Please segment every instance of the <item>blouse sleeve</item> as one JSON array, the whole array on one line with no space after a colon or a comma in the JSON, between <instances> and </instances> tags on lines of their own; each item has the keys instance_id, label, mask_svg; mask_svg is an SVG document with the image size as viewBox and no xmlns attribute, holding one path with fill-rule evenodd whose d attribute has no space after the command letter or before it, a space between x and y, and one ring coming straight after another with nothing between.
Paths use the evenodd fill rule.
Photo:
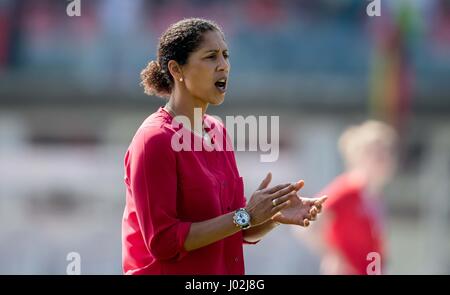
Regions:
<instances>
[{"instance_id":1,"label":"blouse sleeve","mask_svg":"<svg viewBox=\"0 0 450 295\"><path fill-rule=\"evenodd\" d=\"M130 162L130 185L136 208L136 214L145 243L152 255L158 260L178 260L187 254L184 244L192 222L185 222L178 219L176 202L177 196L177 185L176 158L170 144L171 140L170 133L160 128L147 128L140 129L135 137Z\"/></svg>"},{"instance_id":2,"label":"blouse sleeve","mask_svg":"<svg viewBox=\"0 0 450 295\"><path fill-rule=\"evenodd\" d=\"M244 191L244 185L243 178L239 176L239 180L237 189L239 193L238 197L239 203L239 208L243 208L247 206L247 200ZM235 171L236 169L236 174L239 175L238 168L237 170L237 165L233 149L232 151L228 152L230 153L230 157L232 161ZM242 240L243 244L249 244L254 245L252 244L257 244L260 240L253 242L246 241L244 237L243 232L241 232L242 234ZM226 133L225 127L224 129L225 135L227 139L228 140L230 139Z\"/></svg>"}]
</instances>

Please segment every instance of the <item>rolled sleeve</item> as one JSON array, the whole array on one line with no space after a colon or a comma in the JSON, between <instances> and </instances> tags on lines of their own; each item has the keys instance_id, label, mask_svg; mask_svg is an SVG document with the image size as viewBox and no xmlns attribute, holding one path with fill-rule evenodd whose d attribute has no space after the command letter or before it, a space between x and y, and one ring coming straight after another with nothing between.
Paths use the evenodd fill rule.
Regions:
<instances>
[{"instance_id":1,"label":"rolled sleeve","mask_svg":"<svg viewBox=\"0 0 450 295\"><path fill-rule=\"evenodd\" d=\"M179 260L187 253L183 246L190 229L191 222L182 221L177 218L177 183L176 160L175 152L171 149L171 134L164 129L147 127L141 129L134 139L133 156L130 163L131 189L135 200L136 214L145 244L153 257L157 260Z\"/></svg>"}]
</instances>

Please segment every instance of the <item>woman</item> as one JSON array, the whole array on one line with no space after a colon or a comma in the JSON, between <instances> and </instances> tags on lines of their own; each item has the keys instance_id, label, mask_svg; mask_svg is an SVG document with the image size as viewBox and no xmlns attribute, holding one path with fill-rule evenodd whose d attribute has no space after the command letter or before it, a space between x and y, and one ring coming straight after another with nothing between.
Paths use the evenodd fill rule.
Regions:
<instances>
[{"instance_id":1,"label":"woman","mask_svg":"<svg viewBox=\"0 0 450 295\"><path fill-rule=\"evenodd\" d=\"M360 275L371 274L381 274L384 265L386 252L384 247L383 228L382 192L386 184L392 177L395 170L395 151L397 136L393 128L384 123L372 120L349 128L342 134L339 140L339 148L348 170L338 177L324 189L329 198L325 206L327 212L312 228L312 232L321 231L322 239L317 241L313 248L322 250L321 273L326 274L356 274ZM321 237L317 232L313 238ZM307 238L307 242L311 242L311 237Z\"/></svg>"},{"instance_id":2,"label":"woman","mask_svg":"<svg viewBox=\"0 0 450 295\"><path fill-rule=\"evenodd\" d=\"M201 19L186 19L172 25L164 32L159 41L157 61L151 61L141 74L142 84L147 94L169 98L168 102L145 120L136 133L125 156L125 181L127 190L126 203L122 227L123 255L123 271L127 274L244 274L243 243L255 243L280 223L307 226L320 211L324 198L304 200L297 196L297 192L303 185L303 181L279 185L268 188L271 178L270 172L247 204L243 191L243 183L237 168L233 151L223 149L193 151L189 150L176 151L173 146L173 139L181 130L205 144L213 144L204 126L218 126L226 141L226 131L221 123L205 113L209 104L220 105L224 99L230 67L228 56L228 49L221 29L213 22ZM201 124L189 124L194 127L190 130L176 122L178 117L183 116L193 123L196 108L201 110Z\"/></svg>"}]
</instances>

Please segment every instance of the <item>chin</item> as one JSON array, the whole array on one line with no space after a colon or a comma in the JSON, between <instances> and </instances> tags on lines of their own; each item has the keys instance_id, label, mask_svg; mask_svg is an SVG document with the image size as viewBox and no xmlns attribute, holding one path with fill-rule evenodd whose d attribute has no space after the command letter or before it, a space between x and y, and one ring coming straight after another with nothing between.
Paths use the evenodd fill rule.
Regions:
<instances>
[{"instance_id":1,"label":"chin","mask_svg":"<svg viewBox=\"0 0 450 295\"><path fill-rule=\"evenodd\" d=\"M210 100L209 102L211 105L215 105L216 106L220 105L224 102L225 96L223 95L219 97L216 97Z\"/></svg>"}]
</instances>

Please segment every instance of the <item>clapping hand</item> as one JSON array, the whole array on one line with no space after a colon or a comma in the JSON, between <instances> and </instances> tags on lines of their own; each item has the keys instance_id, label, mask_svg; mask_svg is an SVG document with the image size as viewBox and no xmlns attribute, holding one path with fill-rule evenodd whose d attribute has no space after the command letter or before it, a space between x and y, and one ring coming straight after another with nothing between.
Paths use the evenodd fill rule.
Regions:
<instances>
[{"instance_id":1,"label":"clapping hand","mask_svg":"<svg viewBox=\"0 0 450 295\"><path fill-rule=\"evenodd\" d=\"M326 200L328 196L323 196L319 198L307 198L299 197L296 193L296 195L290 198L289 206L283 209L273 216L271 220L284 224L293 224L302 226L306 227L309 226L310 222L316 219L318 214L322 211L322 205ZM296 192L304 186L304 182L302 180L300 185Z\"/></svg>"}]
</instances>

